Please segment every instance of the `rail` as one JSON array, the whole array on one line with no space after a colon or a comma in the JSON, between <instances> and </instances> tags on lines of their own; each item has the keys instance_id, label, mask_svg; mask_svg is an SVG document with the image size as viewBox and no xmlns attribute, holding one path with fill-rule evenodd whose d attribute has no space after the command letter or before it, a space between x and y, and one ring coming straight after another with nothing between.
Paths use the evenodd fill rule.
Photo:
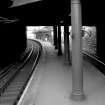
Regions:
<instances>
[{"instance_id":1,"label":"rail","mask_svg":"<svg viewBox=\"0 0 105 105\"><path fill-rule=\"evenodd\" d=\"M3 103L10 104L11 102L11 105L17 105L18 101L19 103L20 98L23 94L23 93L26 88L26 85L31 81L29 81L34 70L36 65L37 65L38 60L40 55L40 49L41 51L40 47L41 48L37 43L37 45L33 43L32 46L33 44L33 50L30 55L29 60L28 58L27 63L24 64L26 65L22 64L25 66L17 68L16 67L17 71L14 73L16 74L13 74L12 81L11 79L9 85L7 85L6 89L3 91L0 97L0 104L5 104ZM17 73L15 73L18 71L21 71Z\"/></svg>"},{"instance_id":2,"label":"rail","mask_svg":"<svg viewBox=\"0 0 105 105\"><path fill-rule=\"evenodd\" d=\"M99 71L105 75L105 69L104 71L105 67L105 63L99 60L99 57L95 56L91 56L93 55L86 53L88 52L83 51L83 53L84 57L83 55L84 59L90 60L88 61L95 66L97 68L98 68Z\"/></svg>"},{"instance_id":3,"label":"rail","mask_svg":"<svg viewBox=\"0 0 105 105\"><path fill-rule=\"evenodd\" d=\"M19 73L19 69L21 69L26 63L30 57L33 51L33 45L31 45L32 47L31 51L28 56L23 63L23 65L22 63L19 67L15 67L18 65L14 66L14 68L18 68L14 70L13 68L9 69L8 72L4 73L0 78L0 95L2 91L3 92L7 86L15 76Z\"/></svg>"},{"instance_id":4,"label":"rail","mask_svg":"<svg viewBox=\"0 0 105 105\"><path fill-rule=\"evenodd\" d=\"M38 48L38 53L36 57L35 61L32 67L32 71L26 84L27 86L28 87L25 86L23 90L25 90L21 93L20 98L16 105L20 105L25 95L26 91L27 91L32 79L32 76L31 78L33 71L34 73L34 70L37 64L39 58L41 54L41 51L39 50L42 50L42 46L41 43L35 40L29 39L30 40L36 42L40 45L41 48ZM35 72L36 72L36 71L35 70Z\"/></svg>"},{"instance_id":5,"label":"rail","mask_svg":"<svg viewBox=\"0 0 105 105\"><path fill-rule=\"evenodd\" d=\"M8 70L10 70L15 66L17 62L14 62L10 64L6 67L0 70L0 79L3 78L1 76L4 75L10 71ZM21 57L17 59L23 59L25 57L27 50L28 52L28 47L26 47L25 51L19 56Z\"/></svg>"}]
</instances>

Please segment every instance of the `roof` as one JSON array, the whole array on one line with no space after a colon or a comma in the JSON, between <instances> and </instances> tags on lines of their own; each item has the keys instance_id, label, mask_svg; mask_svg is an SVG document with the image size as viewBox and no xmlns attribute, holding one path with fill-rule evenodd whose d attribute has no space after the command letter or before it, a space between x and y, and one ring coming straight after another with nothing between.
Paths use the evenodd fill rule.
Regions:
<instances>
[{"instance_id":1,"label":"roof","mask_svg":"<svg viewBox=\"0 0 105 105\"><path fill-rule=\"evenodd\" d=\"M12 0L13 2L14 3L10 3L12 7L13 8L5 9L0 9L0 14L5 17L15 17L19 18L23 21L27 22L27 24L33 25L33 23L37 25L46 25L46 23L49 23L54 24L58 23L63 20L69 20L69 22L71 21L70 16L69 17L71 11L70 2L70 0ZM82 8L82 16L83 24L86 25L98 23L103 23L104 18L104 14L103 11L105 6L103 6L104 4L105 3L101 1L101 2L94 0L81 0ZM0 2L0 6L2 5ZM7 6L2 7L4 8ZM5 0L1 0L4 1L6 1ZM10 0L7 0L8 1Z\"/></svg>"},{"instance_id":2,"label":"roof","mask_svg":"<svg viewBox=\"0 0 105 105\"><path fill-rule=\"evenodd\" d=\"M11 6L12 7L24 5L35 2L41 1L43 0L12 0L13 2Z\"/></svg>"}]
</instances>

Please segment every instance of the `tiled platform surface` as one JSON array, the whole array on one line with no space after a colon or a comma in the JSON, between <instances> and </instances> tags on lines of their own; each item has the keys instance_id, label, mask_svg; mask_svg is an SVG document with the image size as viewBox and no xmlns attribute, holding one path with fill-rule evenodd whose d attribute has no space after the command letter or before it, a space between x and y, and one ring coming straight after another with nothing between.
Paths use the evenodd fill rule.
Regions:
<instances>
[{"instance_id":1,"label":"tiled platform surface","mask_svg":"<svg viewBox=\"0 0 105 105\"><path fill-rule=\"evenodd\" d=\"M86 100L85 100L81 102L75 102L69 98L72 91L72 70L71 66L65 65L63 56L57 56L57 52L51 44L47 42L42 42L43 48L43 52L38 64L34 73L33 74L31 79L21 99L18 104L19 105L104 105L105 103L105 76L98 71L95 67L88 62L84 61L83 67L84 71L84 93L85 91Z\"/></svg>"}]
</instances>

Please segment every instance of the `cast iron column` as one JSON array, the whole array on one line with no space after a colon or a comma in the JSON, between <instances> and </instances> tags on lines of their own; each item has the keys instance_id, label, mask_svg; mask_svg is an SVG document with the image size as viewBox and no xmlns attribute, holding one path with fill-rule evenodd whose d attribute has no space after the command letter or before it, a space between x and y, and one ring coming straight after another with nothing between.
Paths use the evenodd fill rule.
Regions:
<instances>
[{"instance_id":1,"label":"cast iron column","mask_svg":"<svg viewBox=\"0 0 105 105\"><path fill-rule=\"evenodd\" d=\"M69 41L69 26L65 25L64 26L64 50L65 62L66 63L70 64L70 54Z\"/></svg>"},{"instance_id":2,"label":"cast iron column","mask_svg":"<svg viewBox=\"0 0 105 105\"><path fill-rule=\"evenodd\" d=\"M58 25L58 55L62 55L62 51L61 44L61 27L62 26Z\"/></svg>"},{"instance_id":3,"label":"cast iron column","mask_svg":"<svg viewBox=\"0 0 105 105\"><path fill-rule=\"evenodd\" d=\"M53 29L54 35L53 33L54 37L53 35L54 41L55 50L56 49L58 49L57 42L57 25L55 25L54 27L53 25Z\"/></svg>"},{"instance_id":4,"label":"cast iron column","mask_svg":"<svg viewBox=\"0 0 105 105\"><path fill-rule=\"evenodd\" d=\"M81 32L81 28L82 24L81 19L81 5L79 0L71 0L71 16L72 32L72 91L71 98L76 101L81 101L85 99L83 88L83 72L82 57L82 47L81 38L82 40Z\"/></svg>"}]
</instances>

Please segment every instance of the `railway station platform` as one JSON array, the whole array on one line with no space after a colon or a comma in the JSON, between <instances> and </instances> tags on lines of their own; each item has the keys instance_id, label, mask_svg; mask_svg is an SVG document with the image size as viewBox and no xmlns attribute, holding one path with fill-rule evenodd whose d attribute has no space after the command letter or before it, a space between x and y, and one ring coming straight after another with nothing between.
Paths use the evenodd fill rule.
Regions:
<instances>
[{"instance_id":1,"label":"railway station platform","mask_svg":"<svg viewBox=\"0 0 105 105\"><path fill-rule=\"evenodd\" d=\"M47 42L41 42L43 46L43 51L40 59L39 60L38 64L35 69L29 82L22 96L17 105L103 105L105 102L105 76L100 72L91 64L87 61L84 60L83 64L84 76L83 81L84 79L84 91L86 98L85 100L80 102L76 102L70 99L70 95L72 91L72 67L69 65L65 64L64 60L64 56L57 56L57 50L55 50L53 45L51 43Z\"/></svg>"}]
</instances>

